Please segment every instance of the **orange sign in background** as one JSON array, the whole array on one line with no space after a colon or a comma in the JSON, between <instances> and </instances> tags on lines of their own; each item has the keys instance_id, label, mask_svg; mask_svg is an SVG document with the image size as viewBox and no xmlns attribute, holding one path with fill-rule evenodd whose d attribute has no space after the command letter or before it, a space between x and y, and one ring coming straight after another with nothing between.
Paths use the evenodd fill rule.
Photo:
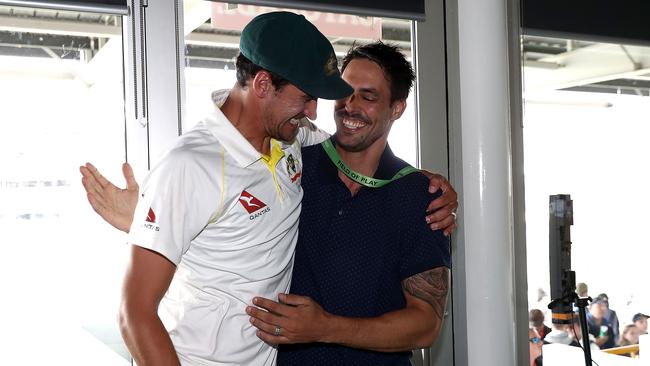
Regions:
<instances>
[{"instance_id":1,"label":"orange sign in background","mask_svg":"<svg viewBox=\"0 0 650 366\"><path fill-rule=\"evenodd\" d=\"M361 38L364 39L381 39L381 18L369 17L312 11L296 10L290 10L290 11L304 15L306 19L313 23L324 35L331 37ZM214 3L212 6L212 12L211 23L214 28L232 30L241 30L251 20L256 16L260 14L280 9L268 7L248 5L239 5L235 8L229 10L227 4L219 3Z\"/></svg>"}]
</instances>

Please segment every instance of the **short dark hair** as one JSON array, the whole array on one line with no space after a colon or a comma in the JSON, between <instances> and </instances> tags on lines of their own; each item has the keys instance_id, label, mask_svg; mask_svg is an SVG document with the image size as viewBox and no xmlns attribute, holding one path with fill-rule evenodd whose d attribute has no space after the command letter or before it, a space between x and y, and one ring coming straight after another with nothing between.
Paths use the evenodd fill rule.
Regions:
<instances>
[{"instance_id":1,"label":"short dark hair","mask_svg":"<svg viewBox=\"0 0 650 366\"><path fill-rule=\"evenodd\" d=\"M263 70L268 72L271 76L271 81L277 91L290 82L288 80L274 73L267 70L260 66L255 64L247 58L240 53L239 53L236 59L236 76L238 84L242 87L246 87L249 79L254 77L258 72Z\"/></svg>"},{"instance_id":2,"label":"short dark hair","mask_svg":"<svg viewBox=\"0 0 650 366\"><path fill-rule=\"evenodd\" d=\"M367 59L376 63L381 67L390 84L391 98L391 104L398 100L404 100L407 98L415 80L415 73L410 63L405 56L396 45L384 43L380 41L376 41L367 45L354 46L350 49L343 59L342 68L342 73L345 69L351 60L362 58Z\"/></svg>"},{"instance_id":3,"label":"short dark hair","mask_svg":"<svg viewBox=\"0 0 650 366\"><path fill-rule=\"evenodd\" d=\"M544 315L542 311L538 309L531 309L529 312L529 322L533 323L533 325L538 326L540 326L544 321Z\"/></svg>"}]
</instances>

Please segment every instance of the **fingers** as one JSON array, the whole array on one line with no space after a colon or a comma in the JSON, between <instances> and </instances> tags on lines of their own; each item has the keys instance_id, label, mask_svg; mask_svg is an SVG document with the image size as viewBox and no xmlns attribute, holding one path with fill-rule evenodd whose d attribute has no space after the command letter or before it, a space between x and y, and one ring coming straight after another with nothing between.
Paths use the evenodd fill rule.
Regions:
<instances>
[{"instance_id":1,"label":"fingers","mask_svg":"<svg viewBox=\"0 0 650 366\"><path fill-rule=\"evenodd\" d=\"M80 171L82 174L82 184L87 193L92 196L97 204L101 206L105 206L105 201L104 192L105 186L102 186L99 180L98 181L98 176L105 180L107 183L106 179L97 172L96 168L89 163L84 166L80 167ZM97 208L93 203L89 195L89 200L93 206L96 212Z\"/></svg>"},{"instance_id":2,"label":"fingers","mask_svg":"<svg viewBox=\"0 0 650 366\"><path fill-rule=\"evenodd\" d=\"M446 179L441 175L433 173L427 172L429 174L425 174L429 180L429 186L428 190L430 193L434 193L441 189L444 191L445 183L448 187L448 183Z\"/></svg>"},{"instance_id":3,"label":"fingers","mask_svg":"<svg viewBox=\"0 0 650 366\"><path fill-rule=\"evenodd\" d=\"M86 163L86 167L90 173L91 176L96 180L100 187L102 187L102 188L106 185L110 183L107 179L100 174L96 167L95 167L90 163Z\"/></svg>"},{"instance_id":4,"label":"fingers","mask_svg":"<svg viewBox=\"0 0 650 366\"><path fill-rule=\"evenodd\" d=\"M98 208L105 206L105 205L102 193L98 186L96 181L92 175L87 171L84 173L82 170L82 185L87 193L87 198L95 211L99 213Z\"/></svg>"},{"instance_id":5,"label":"fingers","mask_svg":"<svg viewBox=\"0 0 650 366\"><path fill-rule=\"evenodd\" d=\"M308 304L312 301L309 297L291 294L286 294L282 293L278 295L279 300L281 303L293 306L306 305Z\"/></svg>"},{"instance_id":6,"label":"fingers","mask_svg":"<svg viewBox=\"0 0 650 366\"><path fill-rule=\"evenodd\" d=\"M454 219L452 213L455 213L458 207L458 202L452 201L453 202L448 202L440 208L436 209L437 210L426 215L425 219L427 223L431 224L438 223L446 218L450 218ZM429 205L437 204L437 198ZM429 213L431 210L428 210Z\"/></svg>"},{"instance_id":7,"label":"fingers","mask_svg":"<svg viewBox=\"0 0 650 366\"><path fill-rule=\"evenodd\" d=\"M250 323L258 329L256 333L259 338L268 343L273 344L279 344L290 343L290 341L287 337L282 335L282 330L283 330L281 325L262 320L262 317L264 317L264 313L268 314L268 313L260 309L252 307L247 307L246 312L251 316L249 319ZM275 334L276 326L280 326L280 334L278 335Z\"/></svg>"},{"instance_id":8,"label":"fingers","mask_svg":"<svg viewBox=\"0 0 650 366\"><path fill-rule=\"evenodd\" d=\"M458 226L456 222L454 222L454 223L443 230L444 235L447 236L451 235L456 229Z\"/></svg>"},{"instance_id":9,"label":"fingers","mask_svg":"<svg viewBox=\"0 0 650 366\"><path fill-rule=\"evenodd\" d=\"M139 190L139 187L135 179L134 174L132 168L129 163L124 163L122 166L122 170L127 186L127 190Z\"/></svg>"},{"instance_id":10,"label":"fingers","mask_svg":"<svg viewBox=\"0 0 650 366\"><path fill-rule=\"evenodd\" d=\"M279 303L265 298L259 297L255 297L252 303L259 307L267 310L270 312L281 316L289 314L292 308L292 306Z\"/></svg>"},{"instance_id":11,"label":"fingers","mask_svg":"<svg viewBox=\"0 0 650 366\"><path fill-rule=\"evenodd\" d=\"M433 223L429 225L432 231L433 230L437 230L442 229L445 234L445 235L449 235L446 233L451 233L455 229L456 223L455 219L453 216L449 216L439 221Z\"/></svg>"},{"instance_id":12,"label":"fingers","mask_svg":"<svg viewBox=\"0 0 650 366\"><path fill-rule=\"evenodd\" d=\"M287 344L294 343L288 339L287 337L281 335L276 337L273 333L274 330L270 332L265 331L261 330L257 330L256 334L260 339L267 343L272 344Z\"/></svg>"},{"instance_id":13,"label":"fingers","mask_svg":"<svg viewBox=\"0 0 650 366\"><path fill-rule=\"evenodd\" d=\"M444 183L441 188L443 193L437 198L431 202L427 208L427 212L436 210L441 208L453 202L457 207L458 203L457 201L458 197L456 192L447 184L446 189Z\"/></svg>"},{"instance_id":14,"label":"fingers","mask_svg":"<svg viewBox=\"0 0 650 366\"><path fill-rule=\"evenodd\" d=\"M456 210L458 206L458 203L454 201L441 208L425 217L426 222L429 224L431 229L434 230L442 229L444 234L447 236L451 234L457 227L456 217L454 215Z\"/></svg>"},{"instance_id":15,"label":"fingers","mask_svg":"<svg viewBox=\"0 0 650 366\"><path fill-rule=\"evenodd\" d=\"M281 326L285 325L283 317L262 309L251 306L246 307L246 312L251 318L251 322L257 327L263 330L273 333L275 326ZM269 327L263 328L258 327L263 323L267 324ZM272 325L273 329L268 328Z\"/></svg>"}]
</instances>

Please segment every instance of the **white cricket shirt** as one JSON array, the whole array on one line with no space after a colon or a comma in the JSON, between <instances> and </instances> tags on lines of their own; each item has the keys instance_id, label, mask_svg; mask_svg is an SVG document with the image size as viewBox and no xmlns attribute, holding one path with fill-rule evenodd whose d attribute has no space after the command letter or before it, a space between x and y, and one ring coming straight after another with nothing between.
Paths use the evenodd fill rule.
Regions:
<instances>
[{"instance_id":1,"label":"white cricket shirt","mask_svg":"<svg viewBox=\"0 0 650 366\"><path fill-rule=\"evenodd\" d=\"M195 127L180 137L178 143L150 172L143 185L128 239L129 243L158 252L178 266L169 289L160 304L159 313L183 365L274 365L277 350L258 338L245 310L255 295L277 300L277 294L288 292L298 231L298 221L303 193L301 187L302 161L299 140L316 142L327 136L320 131L303 131L292 145L272 141L272 152L269 164L217 109ZM222 92L220 106L228 94Z\"/></svg>"}]
</instances>

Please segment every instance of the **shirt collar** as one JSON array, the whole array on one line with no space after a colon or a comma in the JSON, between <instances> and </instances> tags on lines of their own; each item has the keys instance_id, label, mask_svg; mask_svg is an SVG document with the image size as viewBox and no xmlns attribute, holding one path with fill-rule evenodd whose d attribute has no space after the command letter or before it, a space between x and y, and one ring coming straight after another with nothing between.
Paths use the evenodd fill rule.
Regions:
<instances>
[{"instance_id":1,"label":"shirt collar","mask_svg":"<svg viewBox=\"0 0 650 366\"><path fill-rule=\"evenodd\" d=\"M212 92L212 100L217 108L205 119L206 124L211 133L216 137L228 152L237 162L242 167L247 167L263 158L263 155L253 147L250 143L232 124L222 112L220 109L225 102L229 94L229 89L223 89ZM284 143L279 145L284 148Z\"/></svg>"}]
</instances>

